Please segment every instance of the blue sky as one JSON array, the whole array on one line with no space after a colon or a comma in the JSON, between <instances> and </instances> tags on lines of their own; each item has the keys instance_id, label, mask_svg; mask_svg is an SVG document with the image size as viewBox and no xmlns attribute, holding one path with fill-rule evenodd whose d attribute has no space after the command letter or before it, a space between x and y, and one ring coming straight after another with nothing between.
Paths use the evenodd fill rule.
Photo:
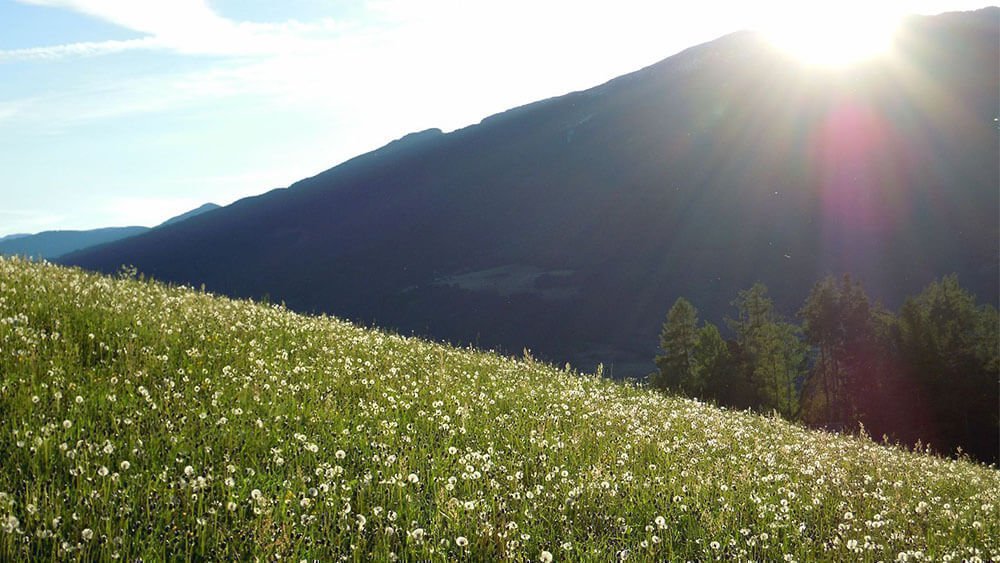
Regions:
<instances>
[{"instance_id":1,"label":"blue sky","mask_svg":"<svg viewBox=\"0 0 1000 563\"><path fill-rule=\"evenodd\" d=\"M634 0L603 2L567 0L0 0L0 234L127 225L150 225L209 201L222 204L292 183L410 132L436 126L447 131L478 122L484 117L524 103L592 86L733 30L778 24L796 26L787 3L702 0L691 4ZM893 3L894 9L923 13L981 7L980 2L925 2ZM815 12L843 4L813 4Z\"/></svg>"}]
</instances>

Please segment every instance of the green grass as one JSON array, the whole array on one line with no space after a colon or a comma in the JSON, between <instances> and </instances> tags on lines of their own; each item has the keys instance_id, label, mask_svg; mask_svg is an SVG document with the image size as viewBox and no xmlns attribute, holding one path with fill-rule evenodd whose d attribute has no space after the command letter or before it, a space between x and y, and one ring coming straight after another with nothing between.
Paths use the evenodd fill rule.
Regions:
<instances>
[{"instance_id":1,"label":"green grass","mask_svg":"<svg viewBox=\"0 0 1000 563\"><path fill-rule=\"evenodd\" d=\"M334 319L302 316L274 306L225 299L184 288L103 277L44 264L0 259L0 560L246 560L250 559L385 560L612 560L862 560L1000 558L1000 474L994 468L876 445L868 440L806 430L778 419L730 411L544 365L364 329Z\"/></svg>"}]
</instances>

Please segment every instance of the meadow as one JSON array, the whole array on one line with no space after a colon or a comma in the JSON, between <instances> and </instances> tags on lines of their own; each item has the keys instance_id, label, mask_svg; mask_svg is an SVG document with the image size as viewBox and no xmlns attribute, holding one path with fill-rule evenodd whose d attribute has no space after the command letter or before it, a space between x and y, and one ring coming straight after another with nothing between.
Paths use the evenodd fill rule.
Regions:
<instances>
[{"instance_id":1,"label":"meadow","mask_svg":"<svg viewBox=\"0 0 1000 563\"><path fill-rule=\"evenodd\" d=\"M996 468L878 444L868 439L807 430L774 417L734 411L540 363L389 334L329 318L297 315L279 305L230 300L190 288L169 286L124 275L112 278L20 259L0 259L0 560L166 560L475 561L744 560L781 561L917 561L1000 560L1000 475Z\"/></svg>"}]
</instances>

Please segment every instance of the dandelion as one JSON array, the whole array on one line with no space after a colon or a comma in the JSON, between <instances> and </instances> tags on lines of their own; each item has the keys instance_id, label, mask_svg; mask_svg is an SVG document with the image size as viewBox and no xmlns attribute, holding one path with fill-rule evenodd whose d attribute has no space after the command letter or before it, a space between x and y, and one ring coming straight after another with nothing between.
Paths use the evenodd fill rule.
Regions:
<instances>
[{"instance_id":1,"label":"dandelion","mask_svg":"<svg viewBox=\"0 0 1000 563\"><path fill-rule=\"evenodd\" d=\"M189 477L193 476L194 472L194 468L190 465L188 465L184 467L183 471L185 476Z\"/></svg>"},{"instance_id":2,"label":"dandelion","mask_svg":"<svg viewBox=\"0 0 1000 563\"><path fill-rule=\"evenodd\" d=\"M659 529L665 529L666 527L666 521L665 517L661 516L657 516L654 520L654 522Z\"/></svg>"},{"instance_id":3,"label":"dandelion","mask_svg":"<svg viewBox=\"0 0 1000 563\"><path fill-rule=\"evenodd\" d=\"M64 429L69 429L71 428L73 423L69 419L62 421L62 425Z\"/></svg>"},{"instance_id":4,"label":"dandelion","mask_svg":"<svg viewBox=\"0 0 1000 563\"><path fill-rule=\"evenodd\" d=\"M551 563L553 560L553 554L546 550L542 550L539 556L539 561L542 563Z\"/></svg>"},{"instance_id":5,"label":"dandelion","mask_svg":"<svg viewBox=\"0 0 1000 563\"><path fill-rule=\"evenodd\" d=\"M128 460L124 460L120 463L120 467L121 471L128 471L131 465L129 461Z\"/></svg>"},{"instance_id":6,"label":"dandelion","mask_svg":"<svg viewBox=\"0 0 1000 563\"><path fill-rule=\"evenodd\" d=\"M455 541L456 545L463 548L468 547L469 543L468 539L464 536L458 536Z\"/></svg>"},{"instance_id":7,"label":"dandelion","mask_svg":"<svg viewBox=\"0 0 1000 563\"><path fill-rule=\"evenodd\" d=\"M12 515L8 515L3 521L2 527L6 533L11 533L19 527L19 519Z\"/></svg>"},{"instance_id":8,"label":"dandelion","mask_svg":"<svg viewBox=\"0 0 1000 563\"><path fill-rule=\"evenodd\" d=\"M419 482L419 478L415 473L411 473L407 476L407 480L412 484L416 484Z\"/></svg>"},{"instance_id":9,"label":"dandelion","mask_svg":"<svg viewBox=\"0 0 1000 563\"><path fill-rule=\"evenodd\" d=\"M102 477L107 476L109 472L108 468L106 466L102 466L98 469L97 473Z\"/></svg>"},{"instance_id":10,"label":"dandelion","mask_svg":"<svg viewBox=\"0 0 1000 563\"><path fill-rule=\"evenodd\" d=\"M84 541L89 541L93 538L94 532L90 528L86 528L81 531L81 536Z\"/></svg>"},{"instance_id":11,"label":"dandelion","mask_svg":"<svg viewBox=\"0 0 1000 563\"><path fill-rule=\"evenodd\" d=\"M346 456L346 452L342 449L338 449L335 453L335 457L339 460L343 460Z\"/></svg>"}]
</instances>

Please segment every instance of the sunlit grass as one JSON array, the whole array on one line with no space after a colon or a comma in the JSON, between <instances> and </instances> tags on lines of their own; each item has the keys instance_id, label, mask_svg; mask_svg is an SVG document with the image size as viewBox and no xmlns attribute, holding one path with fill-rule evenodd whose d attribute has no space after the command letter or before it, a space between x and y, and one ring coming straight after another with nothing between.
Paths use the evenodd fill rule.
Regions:
<instances>
[{"instance_id":1,"label":"sunlit grass","mask_svg":"<svg viewBox=\"0 0 1000 563\"><path fill-rule=\"evenodd\" d=\"M223 299L189 289L103 277L48 265L2 258L0 265L0 560L272 559L363 560L675 560L841 560L1000 559L1000 475L992 468L879 446L864 440L805 430L780 420L721 409L539 364L363 329L334 319L300 316L277 307Z\"/></svg>"}]
</instances>

